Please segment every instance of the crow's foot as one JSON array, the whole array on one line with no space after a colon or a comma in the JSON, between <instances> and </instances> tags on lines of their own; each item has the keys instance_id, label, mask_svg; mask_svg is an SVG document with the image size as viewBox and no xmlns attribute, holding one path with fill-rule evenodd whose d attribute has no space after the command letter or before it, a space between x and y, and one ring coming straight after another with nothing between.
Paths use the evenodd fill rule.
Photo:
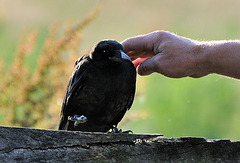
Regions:
<instances>
[{"instance_id":1,"label":"crow's foot","mask_svg":"<svg viewBox=\"0 0 240 163\"><path fill-rule=\"evenodd\" d=\"M117 127L113 127L111 131L108 133L125 133L129 134L130 133L134 133L130 130L124 131L121 130L123 129L118 129Z\"/></svg>"},{"instance_id":2,"label":"crow's foot","mask_svg":"<svg viewBox=\"0 0 240 163\"><path fill-rule=\"evenodd\" d=\"M78 126L80 123L83 123L87 122L87 117L83 116L85 115L78 116L80 115L75 115L73 116L68 116L68 120L70 121L74 121L74 127Z\"/></svg>"},{"instance_id":3,"label":"crow's foot","mask_svg":"<svg viewBox=\"0 0 240 163\"><path fill-rule=\"evenodd\" d=\"M133 134L134 133L130 130L125 131L121 132L124 133L131 134L129 133Z\"/></svg>"}]
</instances>

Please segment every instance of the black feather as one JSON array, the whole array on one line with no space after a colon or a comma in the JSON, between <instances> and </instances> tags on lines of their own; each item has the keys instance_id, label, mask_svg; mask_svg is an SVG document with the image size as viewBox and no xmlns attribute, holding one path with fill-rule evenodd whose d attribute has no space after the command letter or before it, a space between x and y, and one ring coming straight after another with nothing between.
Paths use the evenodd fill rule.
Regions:
<instances>
[{"instance_id":1,"label":"black feather","mask_svg":"<svg viewBox=\"0 0 240 163\"><path fill-rule=\"evenodd\" d=\"M61 117L59 126L59 130L72 130L98 132L106 132L118 124L132 104L134 99L136 80L136 71L131 61L126 59L121 58L121 56L123 49L122 45L116 41L112 40L105 40L100 42L95 46L90 54L82 56L75 62L75 66L71 77L70 78L62 106ZM88 121L85 123L81 123L77 126L74 126L74 122L68 120L68 116L73 116L75 115L83 115L87 117Z\"/></svg>"}]
</instances>

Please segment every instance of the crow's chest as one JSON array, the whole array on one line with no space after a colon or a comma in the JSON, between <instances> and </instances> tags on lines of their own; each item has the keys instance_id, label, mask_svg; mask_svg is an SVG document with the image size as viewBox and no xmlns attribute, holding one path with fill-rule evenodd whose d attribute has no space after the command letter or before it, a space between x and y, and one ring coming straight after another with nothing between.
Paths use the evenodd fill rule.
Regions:
<instances>
[{"instance_id":1,"label":"crow's chest","mask_svg":"<svg viewBox=\"0 0 240 163\"><path fill-rule=\"evenodd\" d=\"M89 69L89 72L85 75L87 83L86 81L85 83L87 87L92 87L100 91L101 90L105 92L106 93L108 93L108 91L112 92L114 91L118 91L125 88L126 86L127 88L130 83L130 80L131 76L130 72L120 66L117 66L113 67L109 66L107 67L96 67Z\"/></svg>"},{"instance_id":2,"label":"crow's chest","mask_svg":"<svg viewBox=\"0 0 240 163\"><path fill-rule=\"evenodd\" d=\"M99 107L107 105L114 104L115 99L124 98L123 96L129 96L130 90L134 82L131 81L131 72L126 69L123 68L125 67L117 66L113 67L109 66L107 67L103 67L91 66L85 74L82 83L81 88L78 89L77 93L77 97L75 97L79 104L84 104L94 106L99 106Z\"/></svg>"}]
</instances>

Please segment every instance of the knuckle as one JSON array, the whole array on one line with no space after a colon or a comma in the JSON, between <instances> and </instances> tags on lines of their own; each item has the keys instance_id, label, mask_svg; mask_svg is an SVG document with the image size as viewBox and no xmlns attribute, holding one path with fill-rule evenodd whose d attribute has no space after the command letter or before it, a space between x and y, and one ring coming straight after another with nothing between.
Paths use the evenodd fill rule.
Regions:
<instances>
[{"instance_id":1,"label":"knuckle","mask_svg":"<svg viewBox=\"0 0 240 163\"><path fill-rule=\"evenodd\" d=\"M170 32L166 31L156 31L153 33L156 37L157 38L159 39L160 38L164 40L165 39L169 38L172 34Z\"/></svg>"},{"instance_id":2,"label":"knuckle","mask_svg":"<svg viewBox=\"0 0 240 163\"><path fill-rule=\"evenodd\" d=\"M166 49L171 41L172 36L173 34L167 31L156 31L152 33L152 36L151 36L154 41L153 42L154 45L153 46L154 49L152 49L156 52L160 52L164 49Z\"/></svg>"}]
</instances>

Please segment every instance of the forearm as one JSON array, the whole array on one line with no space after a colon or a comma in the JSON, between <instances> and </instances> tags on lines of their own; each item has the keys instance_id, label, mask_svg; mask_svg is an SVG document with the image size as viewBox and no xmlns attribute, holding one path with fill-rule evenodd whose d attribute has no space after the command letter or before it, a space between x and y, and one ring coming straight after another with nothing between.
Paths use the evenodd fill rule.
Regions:
<instances>
[{"instance_id":1,"label":"forearm","mask_svg":"<svg viewBox=\"0 0 240 163\"><path fill-rule=\"evenodd\" d=\"M215 73L235 78L240 79L240 42L238 41L218 41L214 42L203 42L198 44L197 52L198 50L201 57L199 57L199 62L203 63L199 65L200 71L208 73Z\"/></svg>"}]
</instances>

